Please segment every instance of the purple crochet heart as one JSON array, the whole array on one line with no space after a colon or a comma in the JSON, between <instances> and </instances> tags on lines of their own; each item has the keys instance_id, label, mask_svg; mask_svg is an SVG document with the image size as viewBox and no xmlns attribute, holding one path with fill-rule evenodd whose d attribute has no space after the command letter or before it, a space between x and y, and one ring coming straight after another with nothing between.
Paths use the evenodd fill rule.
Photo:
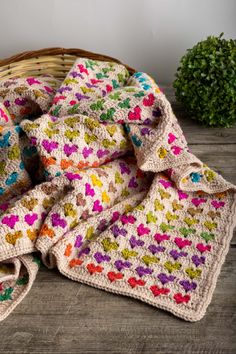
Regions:
<instances>
[{"instance_id":1,"label":"purple crochet heart","mask_svg":"<svg viewBox=\"0 0 236 354\"><path fill-rule=\"evenodd\" d=\"M154 254L158 253L159 252L163 252L165 251L165 247L161 246L158 246L151 244L148 248L151 253Z\"/></svg>"},{"instance_id":2,"label":"purple crochet heart","mask_svg":"<svg viewBox=\"0 0 236 354\"><path fill-rule=\"evenodd\" d=\"M200 256L200 257L197 255L193 255L191 259L192 259L193 262L196 266L197 267L202 264L205 264L205 258L204 256Z\"/></svg>"},{"instance_id":3,"label":"purple crochet heart","mask_svg":"<svg viewBox=\"0 0 236 354\"><path fill-rule=\"evenodd\" d=\"M153 273L153 270L149 268L145 268L141 266L140 266L136 268L136 271L140 277L144 276L145 275L149 275Z\"/></svg>"},{"instance_id":4,"label":"purple crochet heart","mask_svg":"<svg viewBox=\"0 0 236 354\"><path fill-rule=\"evenodd\" d=\"M102 255L102 253L98 252L97 251L94 255L94 257L98 263L100 263L104 261L105 261L109 262L111 258L107 255Z\"/></svg>"},{"instance_id":5,"label":"purple crochet heart","mask_svg":"<svg viewBox=\"0 0 236 354\"><path fill-rule=\"evenodd\" d=\"M182 286L186 292L193 290L195 290L197 286L198 285L194 282L190 282L187 280L183 280L179 282Z\"/></svg>"},{"instance_id":6,"label":"purple crochet heart","mask_svg":"<svg viewBox=\"0 0 236 354\"><path fill-rule=\"evenodd\" d=\"M167 275L164 273L160 273L157 277L161 282L164 285L168 283L169 282L173 282L176 277L171 275Z\"/></svg>"},{"instance_id":7,"label":"purple crochet heart","mask_svg":"<svg viewBox=\"0 0 236 354\"><path fill-rule=\"evenodd\" d=\"M119 271L120 271L125 268L130 268L132 264L133 263L131 263L127 261L117 260L114 264L118 270Z\"/></svg>"}]
</instances>

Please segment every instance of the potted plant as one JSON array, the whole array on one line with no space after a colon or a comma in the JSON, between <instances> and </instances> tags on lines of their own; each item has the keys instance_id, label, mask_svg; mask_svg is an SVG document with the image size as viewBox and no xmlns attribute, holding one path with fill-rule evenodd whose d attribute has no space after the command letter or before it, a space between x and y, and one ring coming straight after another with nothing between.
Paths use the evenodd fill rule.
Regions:
<instances>
[{"instance_id":1,"label":"potted plant","mask_svg":"<svg viewBox=\"0 0 236 354\"><path fill-rule=\"evenodd\" d=\"M218 37L210 36L205 40L198 43L191 49L188 49L186 54L182 58L176 74L176 78L173 84L177 100L181 102L186 109L191 115L191 117L198 120L204 124L213 127L217 126L224 127L231 127L236 121L236 40L231 39L227 40L222 38L223 33Z\"/></svg>"}]
</instances>

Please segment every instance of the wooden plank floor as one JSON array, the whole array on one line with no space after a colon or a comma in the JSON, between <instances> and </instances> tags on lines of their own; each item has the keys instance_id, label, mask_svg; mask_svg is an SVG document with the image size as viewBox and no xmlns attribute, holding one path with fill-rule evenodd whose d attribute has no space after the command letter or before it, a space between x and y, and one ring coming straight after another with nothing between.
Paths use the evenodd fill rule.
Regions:
<instances>
[{"instance_id":1,"label":"wooden plank floor","mask_svg":"<svg viewBox=\"0 0 236 354\"><path fill-rule=\"evenodd\" d=\"M72 281L62 276L56 270L50 271L42 267L36 281L27 297L6 320L0 323L0 353L8 354L15 353L23 354L64 353L133 354L163 354L182 353L221 354L236 353L236 234L235 234L228 254L216 287L212 302L208 309L206 316L198 323L189 323L175 317L168 313L133 299L115 295L84 285ZM213 129L205 128L188 118L180 106L175 101L172 88L164 87L165 92L170 101L184 131L192 151L207 164L219 172L230 181L236 184L236 127L229 129Z\"/></svg>"}]
</instances>

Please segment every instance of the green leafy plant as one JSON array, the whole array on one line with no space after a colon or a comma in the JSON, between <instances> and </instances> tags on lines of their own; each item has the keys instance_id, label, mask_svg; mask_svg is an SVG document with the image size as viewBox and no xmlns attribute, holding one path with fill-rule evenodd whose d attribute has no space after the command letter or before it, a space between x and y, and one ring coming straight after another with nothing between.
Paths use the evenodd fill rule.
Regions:
<instances>
[{"instance_id":1,"label":"green leafy plant","mask_svg":"<svg viewBox=\"0 0 236 354\"><path fill-rule=\"evenodd\" d=\"M188 49L186 54L182 58L176 74L176 78L173 84L177 100L181 102L186 109L190 113L192 118L196 119L209 126L231 127L236 121L236 40L231 39L227 40L222 38L223 33L218 37L210 36L205 40L198 43L191 49Z\"/></svg>"}]
</instances>

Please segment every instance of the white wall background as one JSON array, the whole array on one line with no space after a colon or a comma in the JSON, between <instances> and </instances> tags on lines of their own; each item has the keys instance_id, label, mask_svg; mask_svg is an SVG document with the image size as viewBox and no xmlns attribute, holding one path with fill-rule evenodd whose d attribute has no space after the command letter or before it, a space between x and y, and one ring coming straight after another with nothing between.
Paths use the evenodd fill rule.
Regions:
<instances>
[{"instance_id":1,"label":"white wall background","mask_svg":"<svg viewBox=\"0 0 236 354\"><path fill-rule=\"evenodd\" d=\"M236 0L0 0L0 58L4 58L22 51L54 46L76 47L106 54L116 57L137 69L145 71L152 75L160 83L170 83L173 79L180 59L187 49L191 47L197 42L212 34L217 35L224 31L226 38L236 38Z\"/></svg>"}]
</instances>

